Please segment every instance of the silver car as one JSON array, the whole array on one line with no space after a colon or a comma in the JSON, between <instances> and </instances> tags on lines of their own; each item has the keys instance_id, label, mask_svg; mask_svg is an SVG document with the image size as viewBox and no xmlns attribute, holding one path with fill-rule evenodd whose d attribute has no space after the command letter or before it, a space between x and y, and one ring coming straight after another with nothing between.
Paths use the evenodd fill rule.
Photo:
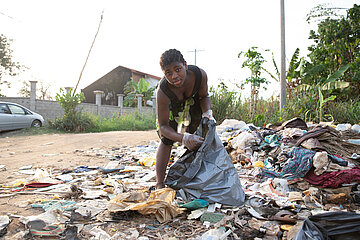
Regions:
<instances>
[{"instance_id":1,"label":"silver car","mask_svg":"<svg viewBox=\"0 0 360 240\"><path fill-rule=\"evenodd\" d=\"M19 129L31 127L39 127L43 126L44 122L44 118L40 115L18 104L7 102L0 102L0 132L7 130Z\"/></svg>"}]
</instances>

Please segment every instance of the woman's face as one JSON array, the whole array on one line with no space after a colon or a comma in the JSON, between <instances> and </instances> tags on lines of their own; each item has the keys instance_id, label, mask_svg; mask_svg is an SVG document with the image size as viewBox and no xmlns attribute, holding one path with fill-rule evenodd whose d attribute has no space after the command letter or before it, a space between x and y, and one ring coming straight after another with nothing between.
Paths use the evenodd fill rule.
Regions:
<instances>
[{"instance_id":1,"label":"woman's face","mask_svg":"<svg viewBox=\"0 0 360 240\"><path fill-rule=\"evenodd\" d=\"M169 65L164 67L162 70L165 76L165 77L170 84L175 87L181 87L184 83L186 79L187 75L186 71L187 67L186 61L185 63L178 62L174 62Z\"/></svg>"}]
</instances>

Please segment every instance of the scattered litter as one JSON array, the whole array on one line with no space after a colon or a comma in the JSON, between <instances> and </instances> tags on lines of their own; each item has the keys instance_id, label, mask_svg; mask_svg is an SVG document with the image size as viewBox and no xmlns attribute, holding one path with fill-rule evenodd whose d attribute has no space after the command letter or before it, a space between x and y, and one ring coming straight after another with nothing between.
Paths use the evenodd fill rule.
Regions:
<instances>
[{"instance_id":1,"label":"scattered litter","mask_svg":"<svg viewBox=\"0 0 360 240\"><path fill-rule=\"evenodd\" d=\"M210 212L207 211L205 212L201 215L200 220L201 222L205 222L216 223L222 220L225 216L225 215L221 213L218 213Z\"/></svg>"},{"instance_id":2,"label":"scattered litter","mask_svg":"<svg viewBox=\"0 0 360 240\"><path fill-rule=\"evenodd\" d=\"M196 219L200 218L203 213L206 212L207 209L205 208L199 208L201 209L197 209L190 212L192 213L188 215L187 219Z\"/></svg>"},{"instance_id":3,"label":"scattered litter","mask_svg":"<svg viewBox=\"0 0 360 240\"><path fill-rule=\"evenodd\" d=\"M27 165L20 167L19 170L27 170L32 168L32 165Z\"/></svg>"},{"instance_id":4,"label":"scattered litter","mask_svg":"<svg viewBox=\"0 0 360 240\"><path fill-rule=\"evenodd\" d=\"M56 178L64 182L69 182L73 180L73 178L71 174L62 174L64 175L60 175L56 176Z\"/></svg>"},{"instance_id":5,"label":"scattered litter","mask_svg":"<svg viewBox=\"0 0 360 240\"><path fill-rule=\"evenodd\" d=\"M47 143L41 144L41 146L45 146L55 144L52 142Z\"/></svg>"},{"instance_id":6,"label":"scattered litter","mask_svg":"<svg viewBox=\"0 0 360 240\"><path fill-rule=\"evenodd\" d=\"M352 125L351 127L351 124L347 123L348 124L339 124L336 126L336 130L341 131L345 131L351 129Z\"/></svg>"},{"instance_id":7,"label":"scattered litter","mask_svg":"<svg viewBox=\"0 0 360 240\"><path fill-rule=\"evenodd\" d=\"M346 140L350 143L351 143L355 144L360 145L360 139L350 139Z\"/></svg>"},{"instance_id":8,"label":"scattered litter","mask_svg":"<svg viewBox=\"0 0 360 240\"><path fill-rule=\"evenodd\" d=\"M155 190L156 181L155 158L158 141L152 141L148 145L101 148L93 148L86 150L77 149L74 153L85 156L102 158L101 166L76 165L68 169L52 166L47 168L29 165L23 166L16 171L10 182L2 183L0 198L12 206L35 208L43 213L25 217L16 215L0 216L0 236L10 239L38 238L47 236L53 239L201 239L239 239L245 235L250 239L306 239L301 236L334 236L341 238L343 233L354 238L353 231L359 231L360 207L360 154L359 150L360 130L359 124L338 124L336 127L333 123L309 124L298 118L284 122L281 126L262 128L233 119L225 121L215 128L218 139L214 143L228 159L226 160L234 176L240 178L243 191L244 202L238 206L224 203L231 195L225 194L227 188L216 177L203 185L196 182L199 178L206 179L211 171L198 169L197 175L186 180L190 185L182 186L183 173L178 174L180 178L170 184L175 190L168 188ZM188 154L183 146L175 146L172 150L168 173L182 161L184 155ZM30 195L31 197L21 204L12 204L17 195ZM212 195L196 195L211 187L219 190L220 194ZM196 152L190 162L183 161L189 166L196 157ZM0 165L0 171L6 171L6 165ZM47 157L59 155L59 153L43 155ZM9 231L15 226L19 233ZM54 144L50 142L40 145L45 146ZM210 153L205 151L209 160Z\"/></svg>"},{"instance_id":9,"label":"scattered litter","mask_svg":"<svg viewBox=\"0 0 360 240\"><path fill-rule=\"evenodd\" d=\"M196 199L192 201L184 204L181 204L178 206L192 210L195 210L200 208L204 208L208 206L209 204L208 202L202 199ZM214 206L214 210L213 212L215 211L215 207ZM209 212L209 209L208 210Z\"/></svg>"},{"instance_id":10,"label":"scattered litter","mask_svg":"<svg viewBox=\"0 0 360 240\"><path fill-rule=\"evenodd\" d=\"M59 153L54 153L56 154L44 154L41 156L45 157L48 157L60 155Z\"/></svg>"},{"instance_id":11,"label":"scattered litter","mask_svg":"<svg viewBox=\"0 0 360 240\"><path fill-rule=\"evenodd\" d=\"M352 131L356 133L360 133L360 125L358 124L354 124L351 128Z\"/></svg>"},{"instance_id":12,"label":"scattered litter","mask_svg":"<svg viewBox=\"0 0 360 240\"><path fill-rule=\"evenodd\" d=\"M0 237L1 237L6 234L7 230L7 226L8 226L10 222L10 218L7 216L0 216Z\"/></svg>"},{"instance_id":13,"label":"scattered litter","mask_svg":"<svg viewBox=\"0 0 360 240\"><path fill-rule=\"evenodd\" d=\"M155 165L156 161L155 157L145 157L145 158L141 160L140 159L138 163L140 164L138 165L150 167L154 165Z\"/></svg>"},{"instance_id":14,"label":"scattered litter","mask_svg":"<svg viewBox=\"0 0 360 240\"><path fill-rule=\"evenodd\" d=\"M36 172L32 169L28 169L30 170L22 170L18 171L18 173L28 175L34 175L35 173Z\"/></svg>"},{"instance_id":15,"label":"scattered litter","mask_svg":"<svg viewBox=\"0 0 360 240\"><path fill-rule=\"evenodd\" d=\"M231 232L231 230L226 231L223 227L216 229L211 229L206 232L201 236L200 240L222 240L227 238L227 237Z\"/></svg>"}]
</instances>

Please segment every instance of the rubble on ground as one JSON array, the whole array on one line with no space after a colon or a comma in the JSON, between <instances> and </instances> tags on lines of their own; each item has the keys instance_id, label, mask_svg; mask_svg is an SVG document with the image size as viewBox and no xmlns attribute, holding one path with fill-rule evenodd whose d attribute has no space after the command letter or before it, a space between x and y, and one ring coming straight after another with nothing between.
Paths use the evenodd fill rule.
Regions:
<instances>
[{"instance_id":1,"label":"rubble on ground","mask_svg":"<svg viewBox=\"0 0 360 240\"><path fill-rule=\"evenodd\" d=\"M294 118L279 125L262 128L233 119L227 119L217 127L217 132L231 158L240 178L246 197L244 206L235 207L212 203L199 199L186 203L170 188L155 190L155 153L159 142L153 141L145 146L131 146L106 149L95 148L83 150L79 149L75 150L76 154L92 157L96 156L108 160L104 166L78 166L74 169L40 168L30 165L24 166L15 173L7 173L6 166L0 165L2 174L17 174L10 182L2 183L0 197L10 199L23 194L34 196L27 201L19 204L19 214L0 215L0 237L10 239L174 239L310 239L311 234L318 233L330 237L342 234L352 235L360 227L360 126L348 124L315 124L305 123L302 119ZM170 164L178 159L185 150L182 146L173 148ZM34 210L33 216L21 216L21 208L30 208Z\"/></svg>"}]
</instances>

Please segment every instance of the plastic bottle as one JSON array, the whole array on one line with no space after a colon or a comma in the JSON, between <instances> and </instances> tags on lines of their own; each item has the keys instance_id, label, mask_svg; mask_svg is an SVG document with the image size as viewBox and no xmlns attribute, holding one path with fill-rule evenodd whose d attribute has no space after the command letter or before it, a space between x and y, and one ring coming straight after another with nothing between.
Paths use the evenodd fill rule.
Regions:
<instances>
[{"instance_id":1,"label":"plastic bottle","mask_svg":"<svg viewBox=\"0 0 360 240\"><path fill-rule=\"evenodd\" d=\"M227 237L231 232L231 230L225 231L225 228L221 227L216 229L211 229L206 232L201 236L200 240L222 240L227 238Z\"/></svg>"},{"instance_id":2,"label":"plastic bottle","mask_svg":"<svg viewBox=\"0 0 360 240\"><path fill-rule=\"evenodd\" d=\"M336 128L336 130L341 131L345 131L350 129L351 128L351 124L347 123L345 124L338 124Z\"/></svg>"},{"instance_id":3,"label":"plastic bottle","mask_svg":"<svg viewBox=\"0 0 360 240\"><path fill-rule=\"evenodd\" d=\"M358 133L360 133L360 125L356 124L354 124L351 128L352 131Z\"/></svg>"}]
</instances>

